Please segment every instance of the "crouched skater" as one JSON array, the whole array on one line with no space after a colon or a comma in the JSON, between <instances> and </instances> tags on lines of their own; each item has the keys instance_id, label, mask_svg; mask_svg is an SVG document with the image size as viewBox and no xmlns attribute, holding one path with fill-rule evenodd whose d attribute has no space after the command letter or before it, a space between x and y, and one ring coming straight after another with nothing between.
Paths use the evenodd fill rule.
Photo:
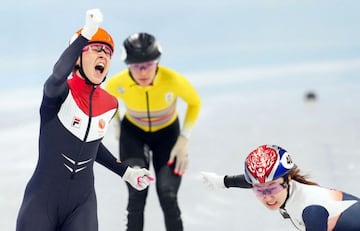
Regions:
<instances>
[{"instance_id":1,"label":"crouched skater","mask_svg":"<svg viewBox=\"0 0 360 231\"><path fill-rule=\"evenodd\" d=\"M360 231L360 199L355 196L336 189L330 189L322 187L317 183L309 180L307 176L300 173L300 170L293 161L289 153L284 149L275 145L261 145L251 152L247 157L244 164L245 168L244 174L228 176L223 176L210 172L201 172L204 183L211 188L228 188L232 187L245 188L251 188L259 201L267 208L271 210L278 210L284 219L290 219L297 230L316 231Z\"/></svg>"}]
</instances>

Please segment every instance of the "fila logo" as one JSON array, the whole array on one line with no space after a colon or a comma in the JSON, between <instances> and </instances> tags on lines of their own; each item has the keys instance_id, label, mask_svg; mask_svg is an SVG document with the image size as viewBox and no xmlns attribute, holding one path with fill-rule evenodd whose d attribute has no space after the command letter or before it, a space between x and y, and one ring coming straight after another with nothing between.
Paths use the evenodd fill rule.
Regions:
<instances>
[{"instance_id":1,"label":"fila logo","mask_svg":"<svg viewBox=\"0 0 360 231\"><path fill-rule=\"evenodd\" d=\"M72 120L71 126L75 128L80 128L81 122L81 118L77 117L73 117L73 122Z\"/></svg>"}]
</instances>

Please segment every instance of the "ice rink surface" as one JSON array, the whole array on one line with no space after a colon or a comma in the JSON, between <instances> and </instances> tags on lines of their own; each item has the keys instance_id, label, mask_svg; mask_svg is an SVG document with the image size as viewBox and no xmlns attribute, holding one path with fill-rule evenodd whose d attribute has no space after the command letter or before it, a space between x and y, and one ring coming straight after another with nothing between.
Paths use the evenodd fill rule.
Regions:
<instances>
[{"instance_id":1,"label":"ice rink surface","mask_svg":"<svg viewBox=\"0 0 360 231\"><path fill-rule=\"evenodd\" d=\"M190 166L183 179L179 194L179 201L186 230L255 230L293 230L290 222L285 220L276 212L266 210L256 199L251 190L239 189L209 190L202 184L199 171L212 171L222 174L237 174L243 172L243 160L250 151L259 145L265 143L276 144L288 150L303 172L311 175L312 179L327 187L337 188L360 196L360 187L358 183L360 164L360 152L358 148L360 111L357 105L360 98L360 78L356 77L360 67L350 65L339 68L334 68L303 70L293 68L284 73L279 72L282 68L267 70L250 70L224 71L208 73L189 73L188 76L201 94L203 106L198 123L193 132L190 144ZM1 215L0 226L4 230L13 230L26 183L33 171L37 158L38 112L41 96L41 86L28 89L7 90L1 92L0 112L4 125L1 131L0 145L2 149L2 165L0 169L2 190L0 198ZM108 231L124 230L127 193L125 185L119 177L96 163L95 173L100 229ZM151 186L146 208L145 231L164 230L162 214L154 187ZM117 155L117 144L111 129L104 139L104 143ZM308 91L314 92L318 98L314 101L306 101L305 96ZM180 115L182 119L184 105L179 100Z\"/></svg>"}]
</instances>

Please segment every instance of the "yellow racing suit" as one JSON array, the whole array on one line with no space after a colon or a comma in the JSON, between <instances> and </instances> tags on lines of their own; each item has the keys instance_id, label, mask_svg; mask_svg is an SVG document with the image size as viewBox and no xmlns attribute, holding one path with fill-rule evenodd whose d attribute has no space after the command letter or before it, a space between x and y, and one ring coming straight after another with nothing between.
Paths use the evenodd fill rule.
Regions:
<instances>
[{"instance_id":1,"label":"yellow racing suit","mask_svg":"<svg viewBox=\"0 0 360 231\"><path fill-rule=\"evenodd\" d=\"M150 132L154 132L166 127L173 123L176 119L178 115L176 105L178 96L188 104L183 124L181 134L189 138L192 129L198 117L201 105L200 97L188 80L180 74L164 66L158 66L157 74L152 85L146 87L137 85L132 78L128 69L121 72L109 79L106 86L106 90L113 95L122 100L125 105L126 109L125 117L133 124L145 131Z\"/></svg>"},{"instance_id":2,"label":"yellow racing suit","mask_svg":"<svg viewBox=\"0 0 360 231\"><path fill-rule=\"evenodd\" d=\"M174 71L163 66L158 67L152 86L138 86L131 76L129 69L122 71L109 79L106 86L107 91L122 101L126 109L124 117L121 121L121 130L119 146L121 160L131 166L135 166L148 168L152 159L156 178L156 189L159 199L160 204L163 210L166 230L179 231L183 231L183 227L181 217L181 212L177 200L177 193L180 186L181 176L174 174L174 165L171 166L167 165L170 153L176 142L180 134L188 138L193 127L198 117L201 104L199 95L190 83L185 77ZM129 199L127 209L127 231L142 231L144 222L144 210L148 189L139 192L128 186L129 192ZM178 117L177 106L177 99L180 98L187 104L183 125L181 129Z\"/></svg>"}]
</instances>

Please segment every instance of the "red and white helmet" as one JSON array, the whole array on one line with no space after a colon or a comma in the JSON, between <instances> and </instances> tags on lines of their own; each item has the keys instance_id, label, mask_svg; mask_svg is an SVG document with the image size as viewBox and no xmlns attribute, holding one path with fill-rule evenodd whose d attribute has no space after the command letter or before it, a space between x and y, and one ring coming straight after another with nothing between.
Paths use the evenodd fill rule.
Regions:
<instances>
[{"instance_id":1,"label":"red and white helmet","mask_svg":"<svg viewBox=\"0 0 360 231\"><path fill-rule=\"evenodd\" d=\"M253 184L261 184L269 182L277 179L287 174L295 166L288 152L282 148L278 146L274 145L261 145L251 152L247 157L245 161L245 178L248 183Z\"/></svg>"}]
</instances>

